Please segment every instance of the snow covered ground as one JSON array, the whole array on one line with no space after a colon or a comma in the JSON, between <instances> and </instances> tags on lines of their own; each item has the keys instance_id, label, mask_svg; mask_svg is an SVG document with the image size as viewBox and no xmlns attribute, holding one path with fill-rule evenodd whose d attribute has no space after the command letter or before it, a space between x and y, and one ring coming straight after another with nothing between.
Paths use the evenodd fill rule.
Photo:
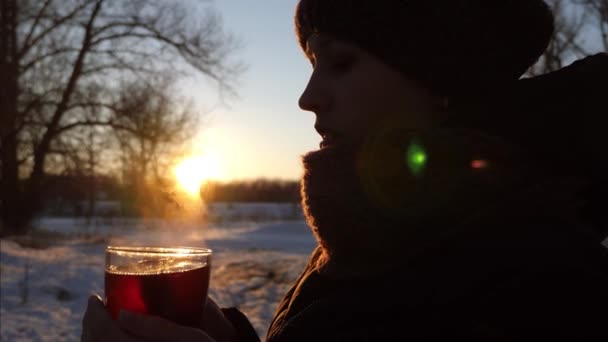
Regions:
<instances>
[{"instance_id":1,"label":"snow covered ground","mask_svg":"<svg viewBox=\"0 0 608 342\"><path fill-rule=\"evenodd\" d=\"M203 246L214 249L210 295L221 306L237 306L249 317L261 337L263 337L279 300L302 269L315 242L306 224L300 219L293 221L251 222L224 222L220 224L196 225L174 221L149 221L117 220L102 221L86 226L85 222L74 219L54 219L46 218L38 222L41 231L48 232L50 248L36 248L24 247L13 240L0 240L0 341L79 341L81 320L89 294L95 293L103 295L104 250L108 244L139 243ZM59 234L70 238L50 239Z\"/></svg>"}]
</instances>

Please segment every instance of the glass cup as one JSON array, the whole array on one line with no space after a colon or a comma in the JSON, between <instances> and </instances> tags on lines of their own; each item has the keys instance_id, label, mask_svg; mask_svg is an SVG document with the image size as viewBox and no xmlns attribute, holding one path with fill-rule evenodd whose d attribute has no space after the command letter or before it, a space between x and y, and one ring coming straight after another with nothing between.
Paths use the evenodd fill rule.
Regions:
<instances>
[{"instance_id":1,"label":"glass cup","mask_svg":"<svg viewBox=\"0 0 608 342\"><path fill-rule=\"evenodd\" d=\"M106 306L113 319L117 319L120 310L124 309L133 312L162 317L184 326L200 327L201 318L208 291L210 276L210 264L212 251L204 248L180 247L107 246L106 251L105 282L105 290Z\"/></svg>"}]
</instances>

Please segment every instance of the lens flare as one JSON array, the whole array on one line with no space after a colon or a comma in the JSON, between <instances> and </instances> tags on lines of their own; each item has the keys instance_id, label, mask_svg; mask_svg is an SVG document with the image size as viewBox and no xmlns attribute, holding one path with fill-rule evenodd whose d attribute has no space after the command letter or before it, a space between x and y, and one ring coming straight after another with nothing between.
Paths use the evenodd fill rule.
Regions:
<instances>
[{"instance_id":1,"label":"lens flare","mask_svg":"<svg viewBox=\"0 0 608 342\"><path fill-rule=\"evenodd\" d=\"M412 142L408 148L407 153L407 163L411 173L416 176L420 176L424 170L428 161L428 157L424 149L420 144L416 142Z\"/></svg>"},{"instance_id":2,"label":"lens flare","mask_svg":"<svg viewBox=\"0 0 608 342\"><path fill-rule=\"evenodd\" d=\"M485 169L488 167L488 163L487 160L480 159L476 159L471 161L471 167L474 169Z\"/></svg>"}]
</instances>

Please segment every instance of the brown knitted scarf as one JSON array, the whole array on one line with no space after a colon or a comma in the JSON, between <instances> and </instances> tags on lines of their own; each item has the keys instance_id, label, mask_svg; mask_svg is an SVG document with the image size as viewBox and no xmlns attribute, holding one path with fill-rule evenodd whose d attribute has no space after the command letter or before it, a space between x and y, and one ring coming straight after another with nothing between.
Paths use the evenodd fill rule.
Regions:
<instances>
[{"instance_id":1,"label":"brown knitted scarf","mask_svg":"<svg viewBox=\"0 0 608 342\"><path fill-rule=\"evenodd\" d=\"M459 231L467 222L499 205L500 201L510 196L522 196L523 191L534 187L538 175L523 156L506 147L496 140L463 130L438 130L423 135L397 134L398 139L384 138L381 143L368 142L358 146L344 146L311 152L303 157L305 171L302 181L302 204L309 223L324 253L319 266L335 273L357 272L368 264L368 270L381 271L396 259L405 260ZM406 162L407 148L415 143L426 152L428 163L422 173L414 174ZM476 169L474 160L484 160L485 168ZM529 195L524 195L528 200L533 201ZM549 203L543 199L538 203Z\"/></svg>"}]
</instances>

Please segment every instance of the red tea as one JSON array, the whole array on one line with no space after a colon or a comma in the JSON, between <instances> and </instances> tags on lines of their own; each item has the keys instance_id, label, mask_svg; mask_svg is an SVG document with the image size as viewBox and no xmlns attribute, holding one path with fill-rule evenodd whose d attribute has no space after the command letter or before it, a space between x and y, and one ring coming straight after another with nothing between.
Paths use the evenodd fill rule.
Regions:
<instances>
[{"instance_id":1,"label":"red tea","mask_svg":"<svg viewBox=\"0 0 608 342\"><path fill-rule=\"evenodd\" d=\"M134 312L162 317L181 325L200 327L200 321L208 290L210 273L208 264L194 261L148 261L150 260L127 266L111 266L105 273L105 282L106 306L113 318L117 319L120 310L124 309Z\"/></svg>"}]
</instances>

